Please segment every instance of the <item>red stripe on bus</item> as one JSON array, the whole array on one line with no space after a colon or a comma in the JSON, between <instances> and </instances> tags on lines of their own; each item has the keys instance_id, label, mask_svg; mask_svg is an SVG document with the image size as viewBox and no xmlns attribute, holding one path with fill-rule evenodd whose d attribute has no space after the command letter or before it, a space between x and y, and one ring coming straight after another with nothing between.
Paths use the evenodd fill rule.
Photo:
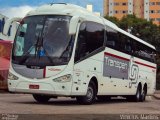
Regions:
<instances>
[{"instance_id":1,"label":"red stripe on bus","mask_svg":"<svg viewBox=\"0 0 160 120\"><path fill-rule=\"evenodd\" d=\"M110 56L123 60L128 61L130 61L130 59L119 56L109 53L105 52L104 54Z\"/></svg>"},{"instance_id":2,"label":"red stripe on bus","mask_svg":"<svg viewBox=\"0 0 160 120\"><path fill-rule=\"evenodd\" d=\"M43 71L43 78L47 77L46 76L46 66Z\"/></svg>"},{"instance_id":3,"label":"red stripe on bus","mask_svg":"<svg viewBox=\"0 0 160 120\"><path fill-rule=\"evenodd\" d=\"M156 67L151 66L140 62L134 61L135 63L141 65L151 68L156 69Z\"/></svg>"},{"instance_id":4,"label":"red stripe on bus","mask_svg":"<svg viewBox=\"0 0 160 120\"><path fill-rule=\"evenodd\" d=\"M131 60L120 56L117 56L117 55L106 52L103 54L110 56L123 60L128 61L129 61ZM145 64L140 62L134 61L135 63L141 65L151 68L156 69L156 67Z\"/></svg>"}]
</instances>

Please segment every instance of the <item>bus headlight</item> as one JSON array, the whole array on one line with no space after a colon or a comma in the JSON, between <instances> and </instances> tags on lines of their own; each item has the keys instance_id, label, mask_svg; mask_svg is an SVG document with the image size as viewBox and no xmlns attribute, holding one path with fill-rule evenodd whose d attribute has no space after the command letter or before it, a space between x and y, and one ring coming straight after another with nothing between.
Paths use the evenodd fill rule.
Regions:
<instances>
[{"instance_id":1,"label":"bus headlight","mask_svg":"<svg viewBox=\"0 0 160 120\"><path fill-rule=\"evenodd\" d=\"M71 75L65 75L63 76L52 80L55 82L59 82L63 83L66 82L70 82L71 80Z\"/></svg>"},{"instance_id":2,"label":"bus headlight","mask_svg":"<svg viewBox=\"0 0 160 120\"><path fill-rule=\"evenodd\" d=\"M18 80L18 77L9 72L8 77L8 79L13 80Z\"/></svg>"}]
</instances>

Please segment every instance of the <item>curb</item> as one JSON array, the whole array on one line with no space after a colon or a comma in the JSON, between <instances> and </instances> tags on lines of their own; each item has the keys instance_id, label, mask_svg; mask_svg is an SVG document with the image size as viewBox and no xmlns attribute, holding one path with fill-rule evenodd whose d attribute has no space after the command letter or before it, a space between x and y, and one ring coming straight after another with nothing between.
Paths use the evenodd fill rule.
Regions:
<instances>
[{"instance_id":1,"label":"curb","mask_svg":"<svg viewBox=\"0 0 160 120\"><path fill-rule=\"evenodd\" d=\"M154 94L160 94L160 90L157 90L157 92L156 90Z\"/></svg>"},{"instance_id":2,"label":"curb","mask_svg":"<svg viewBox=\"0 0 160 120\"><path fill-rule=\"evenodd\" d=\"M155 99L160 100L160 90L156 90L153 96Z\"/></svg>"},{"instance_id":3,"label":"curb","mask_svg":"<svg viewBox=\"0 0 160 120\"><path fill-rule=\"evenodd\" d=\"M160 100L160 96L158 97L157 95L153 95L154 98L158 100Z\"/></svg>"}]
</instances>

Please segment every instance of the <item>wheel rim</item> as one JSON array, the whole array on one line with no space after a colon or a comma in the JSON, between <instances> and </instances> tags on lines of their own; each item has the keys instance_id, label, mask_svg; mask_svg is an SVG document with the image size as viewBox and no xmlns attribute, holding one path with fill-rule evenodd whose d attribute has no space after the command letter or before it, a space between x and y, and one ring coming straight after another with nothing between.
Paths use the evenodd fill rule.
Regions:
<instances>
[{"instance_id":1,"label":"wheel rim","mask_svg":"<svg viewBox=\"0 0 160 120\"><path fill-rule=\"evenodd\" d=\"M88 101L91 101L93 97L93 89L90 87L89 86L87 92L86 97Z\"/></svg>"},{"instance_id":2,"label":"wheel rim","mask_svg":"<svg viewBox=\"0 0 160 120\"><path fill-rule=\"evenodd\" d=\"M147 91L143 90L142 95L142 101L144 101L145 100L146 92Z\"/></svg>"},{"instance_id":3,"label":"wheel rim","mask_svg":"<svg viewBox=\"0 0 160 120\"><path fill-rule=\"evenodd\" d=\"M139 102L140 98L140 90L138 88L137 95L137 99Z\"/></svg>"},{"instance_id":4,"label":"wheel rim","mask_svg":"<svg viewBox=\"0 0 160 120\"><path fill-rule=\"evenodd\" d=\"M142 98L142 102L144 99L144 91L141 96Z\"/></svg>"}]
</instances>

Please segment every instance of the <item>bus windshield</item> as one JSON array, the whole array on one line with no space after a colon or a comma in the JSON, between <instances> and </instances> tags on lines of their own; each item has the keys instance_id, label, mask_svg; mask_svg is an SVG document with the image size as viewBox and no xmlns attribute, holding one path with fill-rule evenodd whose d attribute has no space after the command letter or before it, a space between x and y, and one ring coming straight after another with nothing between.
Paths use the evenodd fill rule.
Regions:
<instances>
[{"instance_id":1,"label":"bus windshield","mask_svg":"<svg viewBox=\"0 0 160 120\"><path fill-rule=\"evenodd\" d=\"M12 53L12 62L15 64L33 66L31 65L38 66L47 66L60 65L64 65L68 63L70 59L72 53L73 45L73 41L72 36L69 35L69 24L71 17L69 16L61 16L55 15L57 16L46 15L43 15L39 16L32 16L24 18L21 22L16 35Z\"/></svg>"}]
</instances>

